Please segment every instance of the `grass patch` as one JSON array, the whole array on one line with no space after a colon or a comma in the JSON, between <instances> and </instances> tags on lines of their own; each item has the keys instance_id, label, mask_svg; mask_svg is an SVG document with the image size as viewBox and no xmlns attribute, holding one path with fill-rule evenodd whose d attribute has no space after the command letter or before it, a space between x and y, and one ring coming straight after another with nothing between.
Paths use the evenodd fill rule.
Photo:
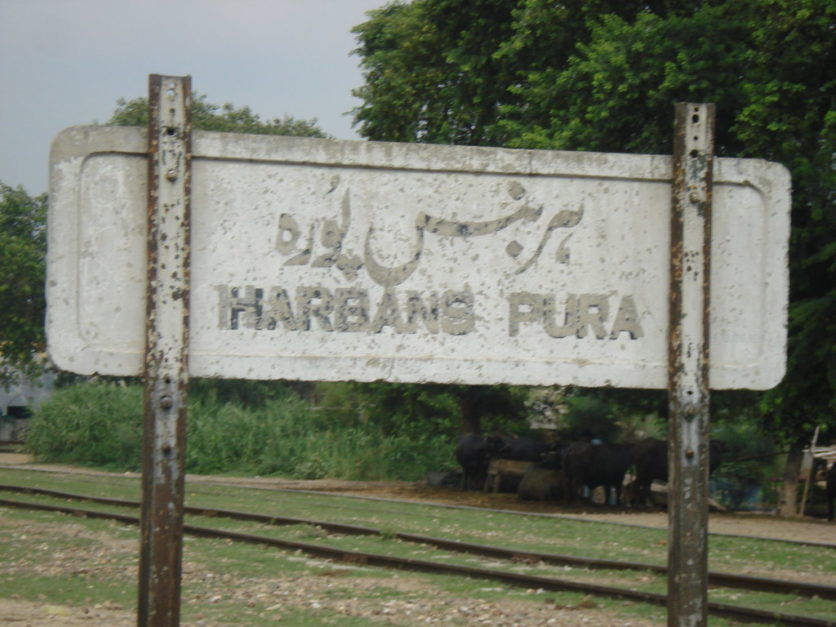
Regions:
<instances>
[{"instance_id":1,"label":"grass patch","mask_svg":"<svg viewBox=\"0 0 836 627\"><path fill-rule=\"evenodd\" d=\"M6 468L0 468L0 483L25 487L33 487L87 495L138 500L141 495L141 484L138 476L123 476L116 474L94 474L51 472L38 472L24 469Z\"/></svg>"},{"instance_id":2,"label":"grass patch","mask_svg":"<svg viewBox=\"0 0 836 627\"><path fill-rule=\"evenodd\" d=\"M188 505L249 511L270 515L296 517L377 527L391 537L394 530L419 534L443 536L463 541L499 545L521 550L532 550L635 561L654 564L665 564L667 559L667 535L665 529L648 529L518 514L438 507L417 503L395 503L337 496L192 483L187 485L186 501ZM813 573L816 581L836 583L836 562L822 559L820 548L758 539L751 539L711 535L709 543L709 564L712 569L733 572L760 572L792 579L795 573ZM74 477L68 480L66 475L0 469L0 483L37 486L82 493L139 499L139 479L123 477Z\"/></svg>"},{"instance_id":3,"label":"grass patch","mask_svg":"<svg viewBox=\"0 0 836 627\"><path fill-rule=\"evenodd\" d=\"M836 559L823 559L822 548L810 546L736 537L711 536L709 548L709 567L718 570L733 570L741 568L741 557L747 555L751 556L749 563L753 565L760 571L772 573L772 577L792 580L800 571L809 579L824 582L830 581L832 585L836 585Z\"/></svg>"},{"instance_id":4,"label":"grass patch","mask_svg":"<svg viewBox=\"0 0 836 627\"><path fill-rule=\"evenodd\" d=\"M67 577L60 578L44 575L25 575L17 573L13 575L4 574L0 576L0 585L3 589L2 596L6 598L18 598L38 603L47 599L53 604L80 606L104 603L115 603L127 609L136 609L136 581L121 582L105 581L98 579Z\"/></svg>"},{"instance_id":5,"label":"grass patch","mask_svg":"<svg viewBox=\"0 0 836 627\"><path fill-rule=\"evenodd\" d=\"M215 518L187 517L187 522L297 541L326 544L343 551L359 551L487 567L501 563L396 540L394 530L530 550L661 563L666 562L666 531L517 514L442 507L413 503L395 503L345 497L193 483L188 487L187 504L373 526L386 531L379 537L340 535L310 525L274 526ZM187 537L185 541L184 615L195 621L269 624L278 614L283 622L312 611L310 624L333 624L334 619L351 616L348 602L358 594L381 610L407 611L409 605L423 606L444 599L485 604L500 599L515 599L540 607L548 598L555 608L579 607L584 597L515 589L487 580L395 573L378 569L333 563L278 549ZM0 561L6 566L31 558L46 564L60 556L82 556L88 561L104 538L130 540L113 559L124 570L100 594L122 604L125 589L133 589L138 555L137 529L111 523L0 508L4 540L0 545ZM792 579L796 573L815 574L814 580L836 586L836 564L822 558L821 549L772 541L712 536L708 553L712 568L729 572L749 572ZM84 493L93 491L104 496L123 496L138 491L138 479L123 477L77 477L0 468L0 483L26 484ZM600 571L521 563L509 566L515 571L664 593L667 578L642 571ZM822 618L832 617L836 606L833 602L735 590L710 590L710 600ZM664 616L665 609L595 598L594 607L639 616ZM92 596L80 596L93 570L73 577L59 593L74 604ZM290 582L302 578L318 607L299 608ZM128 509L78 503L82 507L128 513ZM48 497L14 495L39 502L65 503ZM33 580L30 599L44 593L44 586ZM414 587L384 586L409 580ZM45 573L32 571L32 577L43 577Z\"/></svg>"},{"instance_id":6,"label":"grass patch","mask_svg":"<svg viewBox=\"0 0 836 627\"><path fill-rule=\"evenodd\" d=\"M3 596L37 602L47 599L53 604L80 606L108 602L131 609L135 604L138 542L138 531L106 521L83 520L50 513L0 508L0 588Z\"/></svg>"}]
</instances>

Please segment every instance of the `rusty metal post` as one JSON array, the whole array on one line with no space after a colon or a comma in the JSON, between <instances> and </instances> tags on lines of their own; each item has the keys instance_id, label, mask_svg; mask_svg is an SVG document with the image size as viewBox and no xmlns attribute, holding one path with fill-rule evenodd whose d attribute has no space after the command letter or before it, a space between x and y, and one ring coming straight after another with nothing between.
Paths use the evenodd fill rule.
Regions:
<instances>
[{"instance_id":1,"label":"rusty metal post","mask_svg":"<svg viewBox=\"0 0 836 627\"><path fill-rule=\"evenodd\" d=\"M138 613L138 626L170 626L179 624L184 490L184 472L188 379L188 360L191 121L191 78L151 75L149 79L148 174L148 206L145 376L143 443L143 482Z\"/></svg>"},{"instance_id":2,"label":"rusty metal post","mask_svg":"<svg viewBox=\"0 0 836 627\"><path fill-rule=\"evenodd\" d=\"M709 384L709 303L713 159L715 110L713 104L678 103L675 108L675 127L673 153L673 183L672 187L668 386L669 394L669 431L668 626L705 626L707 619L708 484Z\"/></svg>"}]
</instances>

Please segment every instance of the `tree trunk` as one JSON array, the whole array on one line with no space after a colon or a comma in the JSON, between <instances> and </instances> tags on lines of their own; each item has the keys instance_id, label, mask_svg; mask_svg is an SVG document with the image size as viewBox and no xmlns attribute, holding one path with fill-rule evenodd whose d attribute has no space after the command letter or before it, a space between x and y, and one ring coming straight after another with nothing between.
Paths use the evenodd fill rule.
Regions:
<instances>
[{"instance_id":1,"label":"tree trunk","mask_svg":"<svg viewBox=\"0 0 836 627\"><path fill-rule=\"evenodd\" d=\"M477 393L473 388L469 387L462 390L458 393L458 401L461 413L461 432L463 435L469 433L481 434L481 418L479 410L479 405L476 401Z\"/></svg>"},{"instance_id":2,"label":"tree trunk","mask_svg":"<svg viewBox=\"0 0 836 627\"><path fill-rule=\"evenodd\" d=\"M793 443L787 456L778 507L778 512L780 516L794 517L798 515L797 509L798 497L798 486L803 456L803 445L799 443Z\"/></svg>"}]
</instances>

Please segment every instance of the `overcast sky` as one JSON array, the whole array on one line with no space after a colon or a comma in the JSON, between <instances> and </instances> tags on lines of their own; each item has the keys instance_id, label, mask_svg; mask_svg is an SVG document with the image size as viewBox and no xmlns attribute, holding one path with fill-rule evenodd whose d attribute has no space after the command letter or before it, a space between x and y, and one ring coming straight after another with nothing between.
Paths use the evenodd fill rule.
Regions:
<instances>
[{"instance_id":1,"label":"overcast sky","mask_svg":"<svg viewBox=\"0 0 836 627\"><path fill-rule=\"evenodd\" d=\"M48 190L48 162L50 143L59 131L69 126L108 121L119 98L147 97L148 74L191 75L193 91L207 96L209 103L248 106L264 120L288 115L301 119L316 118L322 130L340 139L356 139L348 112L359 103L350 92L363 83L356 56L349 54L357 43L350 29L366 19L365 11L385 5L387 0L0 0L0 181L11 186L22 185L32 196Z\"/></svg>"}]
</instances>

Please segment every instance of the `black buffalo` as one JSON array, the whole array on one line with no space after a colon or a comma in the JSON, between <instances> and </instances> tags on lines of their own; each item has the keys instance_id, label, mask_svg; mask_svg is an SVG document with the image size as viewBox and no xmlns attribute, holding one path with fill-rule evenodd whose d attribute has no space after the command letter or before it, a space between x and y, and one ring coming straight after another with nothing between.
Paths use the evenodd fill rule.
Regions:
<instances>
[{"instance_id":1,"label":"black buffalo","mask_svg":"<svg viewBox=\"0 0 836 627\"><path fill-rule=\"evenodd\" d=\"M568 504L572 504L583 486L587 486L590 490L603 485L608 496L612 487L616 490L616 503L621 503L622 488L625 475L632 462L632 447L628 445L593 442L576 442L571 444L564 450L562 462L564 487L563 491L564 501Z\"/></svg>"},{"instance_id":2,"label":"black buffalo","mask_svg":"<svg viewBox=\"0 0 836 627\"><path fill-rule=\"evenodd\" d=\"M459 438L455 451L455 456L463 471L462 487L466 490L482 490L486 481L488 467L492 459L502 457L499 453L510 439L499 435L490 435L484 436L480 434L469 433Z\"/></svg>"},{"instance_id":3,"label":"black buffalo","mask_svg":"<svg viewBox=\"0 0 836 627\"><path fill-rule=\"evenodd\" d=\"M830 467L826 475L826 491L828 511L828 520L834 520L834 500L836 500L836 461Z\"/></svg>"},{"instance_id":4,"label":"black buffalo","mask_svg":"<svg viewBox=\"0 0 836 627\"><path fill-rule=\"evenodd\" d=\"M489 445L491 456L495 458L522 461L540 462L549 449L549 444L535 439L524 437L520 437L512 438L504 437L498 440L495 440L496 444L492 447Z\"/></svg>"},{"instance_id":5,"label":"black buffalo","mask_svg":"<svg viewBox=\"0 0 836 627\"><path fill-rule=\"evenodd\" d=\"M667 452L668 446L666 441L654 438L647 438L635 444L633 448L633 458L635 469L635 478L632 485L632 504L647 505L651 495L651 485L654 480L668 481L668 461ZM726 446L721 440L712 439L709 443L709 475L720 465Z\"/></svg>"},{"instance_id":6,"label":"black buffalo","mask_svg":"<svg viewBox=\"0 0 836 627\"><path fill-rule=\"evenodd\" d=\"M554 441L549 443L546 450L541 457L538 463L539 467L551 469L557 471L562 470L563 456L564 452L567 447L566 443L559 441Z\"/></svg>"},{"instance_id":7,"label":"black buffalo","mask_svg":"<svg viewBox=\"0 0 836 627\"><path fill-rule=\"evenodd\" d=\"M455 451L456 458L463 471L462 487L466 490L481 490L485 482L489 460L487 443L485 437L480 434L469 433L459 438Z\"/></svg>"}]
</instances>

